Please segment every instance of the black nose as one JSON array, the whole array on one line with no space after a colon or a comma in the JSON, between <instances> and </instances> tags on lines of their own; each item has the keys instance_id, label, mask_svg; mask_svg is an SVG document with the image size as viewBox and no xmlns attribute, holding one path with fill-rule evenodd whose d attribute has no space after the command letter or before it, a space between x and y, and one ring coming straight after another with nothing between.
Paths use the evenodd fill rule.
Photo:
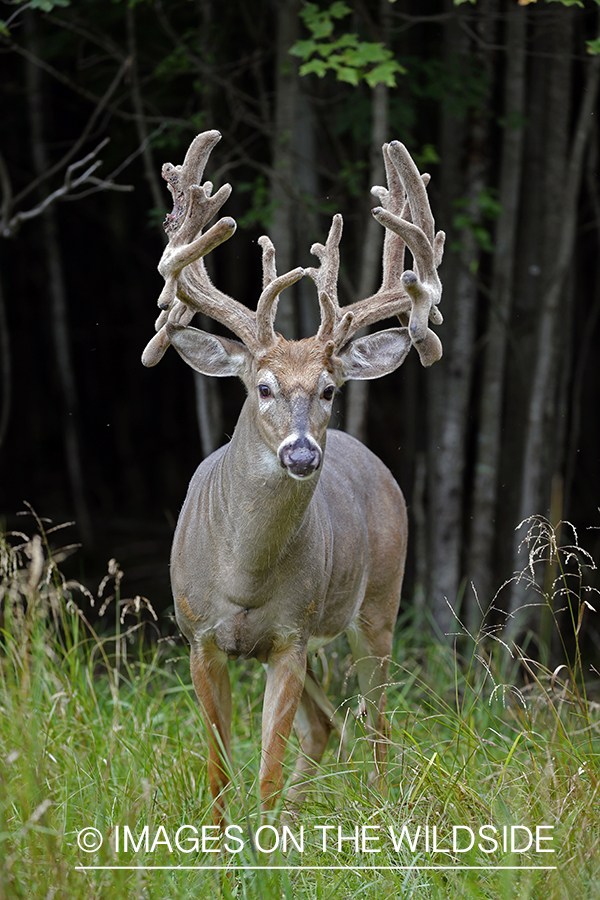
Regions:
<instances>
[{"instance_id":1,"label":"black nose","mask_svg":"<svg viewBox=\"0 0 600 900\"><path fill-rule=\"evenodd\" d=\"M285 468L293 475L300 478L306 477L314 473L318 468L321 462L322 455L320 450L317 445L310 442L307 438L303 437L298 439L292 443L284 445L280 450L279 454L281 465Z\"/></svg>"}]
</instances>

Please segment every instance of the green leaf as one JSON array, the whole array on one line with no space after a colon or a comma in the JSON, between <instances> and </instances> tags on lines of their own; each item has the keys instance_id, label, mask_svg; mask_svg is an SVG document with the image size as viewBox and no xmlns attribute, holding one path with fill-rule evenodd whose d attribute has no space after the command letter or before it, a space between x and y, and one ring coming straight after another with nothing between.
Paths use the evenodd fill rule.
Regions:
<instances>
[{"instance_id":1,"label":"green leaf","mask_svg":"<svg viewBox=\"0 0 600 900\"><path fill-rule=\"evenodd\" d=\"M10 37L10 32L6 24L5 20L0 20L0 32L3 36Z\"/></svg>"},{"instance_id":2,"label":"green leaf","mask_svg":"<svg viewBox=\"0 0 600 900\"><path fill-rule=\"evenodd\" d=\"M365 79L368 85L373 88L379 83L383 83L390 87L396 87L396 83L395 74L406 74L406 69L393 60L392 60L377 66L365 75Z\"/></svg>"},{"instance_id":3,"label":"green leaf","mask_svg":"<svg viewBox=\"0 0 600 900\"><path fill-rule=\"evenodd\" d=\"M360 78L360 72L355 68L340 65L336 67L336 75L339 81L345 82L353 85L354 86L358 85Z\"/></svg>"},{"instance_id":4,"label":"green leaf","mask_svg":"<svg viewBox=\"0 0 600 900\"><path fill-rule=\"evenodd\" d=\"M584 3L580 0L546 0L546 2L559 2L563 5L567 7L575 6L584 7Z\"/></svg>"},{"instance_id":5,"label":"green leaf","mask_svg":"<svg viewBox=\"0 0 600 900\"><path fill-rule=\"evenodd\" d=\"M305 24L312 33L315 39L320 39L328 37L333 33L334 27L333 19L341 19L351 11L349 7L343 2L335 2L330 6L328 10L321 11L315 3L308 3L300 14Z\"/></svg>"},{"instance_id":6,"label":"green leaf","mask_svg":"<svg viewBox=\"0 0 600 900\"><path fill-rule=\"evenodd\" d=\"M479 246L485 251L491 253L494 248L490 233L483 225L476 225L472 227L472 232Z\"/></svg>"},{"instance_id":7,"label":"green leaf","mask_svg":"<svg viewBox=\"0 0 600 900\"><path fill-rule=\"evenodd\" d=\"M596 39L591 41L586 41L587 48L587 52L592 55L596 55L600 54L600 36Z\"/></svg>"},{"instance_id":8,"label":"green leaf","mask_svg":"<svg viewBox=\"0 0 600 900\"><path fill-rule=\"evenodd\" d=\"M380 43L361 42L357 47L355 55L355 65L364 66L374 63L384 62L392 56L391 52Z\"/></svg>"},{"instance_id":9,"label":"green leaf","mask_svg":"<svg viewBox=\"0 0 600 900\"><path fill-rule=\"evenodd\" d=\"M358 35L354 33L349 32L342 35L335 41L329 45L333 49L355 48L359 46Z\"/></svg>"},{"instance_id":10,"label":"green leaf","mask_svg":"<svg viewBox=\"0 0 600 900\"><path fill-rule=\"evenodd\" d=\"M333 39L334 20L342 18L352 11L346 3L337 0L326 10L320 10L315 3L307 3L300 14L305 24L312 34L312 39L296 41L289 52L305 61L300 68L300 75L316 74L320 78L324 77L327 71L333 71L337 80L356 86L364 79L372 89L380 82L395 88L397 74L404 74L406 70L394 60L392 52L380 42L360 41L357 33L347 32Z\"/></svg>"},{"instance_id":11,"label":"green leaf","mask_svg":"<svg viewBox=\"0 0 600 900\"><path fill-rule=\"evenodd\" d=\"M318 46L316 42L310 38L306 40L299 40L295 42L289 50L289 53L302 59L307 59L316 51Z\"/></svg>"},{"instance_id":12,"label":"green leaf","mask_svg":"<svg viewBox=\"0 0 600 900\"><path fill-rule=\"evenodd\" d=\"M460 229L469 229L472 227L473 223L472 217L466 213L456 214L453 218L453 224L455 228Z\"/></svg>"},{"instance_id":13,"label":"green leaf","mask_svg":"<svg viewBox=\"0 0 600 900\"><path fill-rule=\"evenodd\" d=\"M303 64L300 68L300 75L302 76L310 74L315 74L320 78L324 77L329 67L323 60L315 59Z\"/></svg>"},{"instance_id":14,"label":"green leaf","mask_svg":"<svg viewBox=\"0 0 600 900\"><path fill-rule=\"evenodd\" d=\"M495 219L499 216L503 209L502 205L497 199L497 190L493 188L486 188L480 192L477 199L478 205L483 215L489 219Z\"/></svg>"},{"instance_id":15,"label":"green leaf","mask_svg":"<svg viewBox=\"0 0 600 900\"><path fill-rule=\"evenodd\" d=\"M343 18L351 12L351 8L342 0L336 0L330 7L328 12L331 17L339 19Z\"/></svg>"},{"instance_id":16,"label":"green leaf","mask_svg":"<svg viewBox=\"0 0 600 900\"><path fill-rule=\"evenodd\" d=\"M419 153L414 154L414 159L420 171L425 170L430 165L437 165L440 161L439 155L434 145L430 144L425 144Z\"/></svg>"},{"instance_id":17,"label":"green leaf","mask_svg":"<svg viewBox=\"0 0 600 900\"><path fill-rule=\"evenodd\" d=\"M238 227L247 228L258 225L267 230L272 222L273 213L278 203L270 200L270 190L264 175L260 174L253 182L244 182L237 186L237 190L242 193L251 193L252 207L244 214L237 217Z\"/></svg>"}]
</instances>

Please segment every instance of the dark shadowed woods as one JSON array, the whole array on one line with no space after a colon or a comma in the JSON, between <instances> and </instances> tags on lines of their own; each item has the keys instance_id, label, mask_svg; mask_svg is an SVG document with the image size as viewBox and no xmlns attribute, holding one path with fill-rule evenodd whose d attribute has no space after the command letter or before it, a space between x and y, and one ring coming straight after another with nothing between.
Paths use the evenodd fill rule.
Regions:
<instances>
[{"instance_id":1,"label":"dark shadowed woods","mask_svg":"<svg viewBox=\"0 0 600 900\"><path fill-rule=\"evenodd\" d=\"M120 560L130 592L144 594L158 607L169 608L168 550L188 481L200 459L230 436L244 395L238 383L195 376L171 350L156 369L143 369L139 355L151 336L162 282L156 270L164 239L160 224L171 206L160 172L163 162L180 163L194 134L214 127L223 133L204 174L217 185L230 181L234 191L223 212L239 222L236 235L210 255L211 277L220 288L251 307L260 293L260 234L268 233L276 245L279 271L314 264L309 246L325 238L333 212L344 213L340 297L349 303L377 289L383 229L370 217L370 187L383 181L381 143L399 138L432 178L429 190L437 226L448 232L442 275L443 361L423 370L414 352L396 373L376 382L346 385L338 402L337 425L364 439L393 471L409 503L411 535L404 603L430 615L440 635L458 630L445 598L470 628L478 628L480 606L486 609L499 586L527 562L515 527L533 514L574 523L582 545L598 560L600 507L600 330L599 57L587 51L600 32L599 5L485 0L456 6L449 0L375 0L321 5L329 18L300 0L107 3L90 0L40 9L3 3L0 59L2 91L0 297L0 516L17 529L24 500L55 522L76 519L71 538L84 544L71 563L85 580L99 580L109 557ZM315 286L307 278L284 295L276 326L288 337L314 333L318 315ZM504 589L496 603L508 612L529 600L522 581ZM523 618L538 640L542 616L535 606ZM590 617L589 652L600 639Z\"/></svg>"}]
</instances>

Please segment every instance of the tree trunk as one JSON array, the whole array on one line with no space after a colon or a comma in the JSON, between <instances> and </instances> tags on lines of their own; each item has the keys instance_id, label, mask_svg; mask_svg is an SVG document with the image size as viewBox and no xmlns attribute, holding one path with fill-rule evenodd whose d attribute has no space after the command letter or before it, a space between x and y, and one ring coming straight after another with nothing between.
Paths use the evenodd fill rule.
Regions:
<instances>
[{"instance_id":1,"label":"tree trunk","mask_svg":"<svg viewBox=\"0 0 600 900\"><path fill-rule=\"evenodd\" d=\"M277 5L277 33L275 86L275 128L273 139L271 198L274 205L273 221L270 230L270 237L276 249L277 270L280 275L295 267L294 220L298 203L294 186L295 162L294 136L297 116L298 70L297 62L288 52L296 39L299 7L299 0L281 0ZM276 328L287 339L297 338L297 326L293 291L289 289L280 296Z\"/></svg>"},{"instance_id":2,"label":"tree trunk","mask_svg":"<svg viewBox=\"0 0 600 900\"><path fill-rule=\"evenodd\" d=\"M584 165L584 152L594 120L600 71L600 57L595 57L588 65L587 78L570 151L565 144L570 108L572 16L561 10L562 15L555 17L553 34L556 57L550 71L548 106L548 131L546 139L546 190L548 207L546 212L545 255L547 264L532 385L529 400L520 496L519 520L523 521L533 515L546 513L549 500L549 478L544 463L548 461L546 418L549 406L553 407L557 385L557 368L560 362L565 335L558 329L566 280L569 276L575 241L577 207ZM526 582L521 580L513 585L509 610L513 615L526 601ZM514 570L520 572L527 566L527 548L519 545L524 534L518 533L514 547ZM510 620L510 634L514 636L524 625L523 618Z\"/></svg>"},{"instance_id":3,"label":"tree trunk","mask_svg":"<svg viewBox=\"0 0 600 900\"><path fill-rule=\"evenodd\" d=\"M385 184L385 174L382 151L382 145L389 140L389 93L386 85L380 82L373 90L372 113L372 135L370 153L370 186ZM368 297L377 290L381 278L384 229L370 215L367 221L362 246L359 288L356 299ZM364 442L367 438L368 390L369 381L351 381L346 388L345 419L345 430L351 435Z\"/></svg>"},{"instance_id":4,"label":"tree trunk","mask_svg":"<svg viewBox=\"0 0 600 900\"><path fill-rule=\"evenodd\" d=\"M78 528L84 544L91 544L93 537L92 523L87 504L78 425L78 411L79 405L72 357L68 318L67 297L63 262L58 232L55 207L51 204L42 214L43 243L48 271L48 284L53 342L59 383L62 399L63 435L67 468ZM28 108L32 139L32 150L35 173L39 176L49 168L49 164L43 130L43 93L39 67L31 60L27 58L26 69ZM26 17L29 43L36 51L35 16L29 13Z\"/></svg>"},{"instance_id":5,"label":"tree trunk","mask_svg":"<svg viewBox=\"0 0 600 900\"><path fill-rule=\"evenodd\" d=\"M0 348L2 387L0 414L0 453L7 434L10 415L12 392L12 370L10 340L2 280L0 278Z\"/></svg>"},{"instance_id":6,"label":"tree trunk","mask_svg":"<svg viewBox=\"0 0 600 900\"><path fill-rule=\"evenodd\" d=\"M383 82L374 87L372 94L372 120L370 154L369 187L385 184L385 170L383 162L382 145L394 137L389 134L389 90ZM369 296L377 290L381 278L384 229L369 215L363 237L359 285L356 300ZM352 381L347 385L345 401L345 431L365 443L367 439L367 426L369 381ZM379 29L378 40L388 45L391 20L389 0L379 0Z\"/></svg>"},{"instance_id":7,"label":"tree trunk","mask_svg":"<svg viewBox=\"0 0 600 900\"><path fill-rule=\"evenodd\" d=\"M499 201L502 208L496 229L489 316L482 376L472 509L471 530L468 558L470 580L474 585L482 610L486 609L493 597L494 545L497 536L496 513L503 410L505 365L513 286L517 226L519 209L525 112L525 58L527 18L526 11L512 5L508 11L506 38L506 69L504 91L506 100L500 178ZM477 631L481 617L477 604L470 602L468 618L471 630Z\"/></svg>"},{"instance_id":8,"label":"tree trunk","mask_svg":"<svg viewBox=\"0 0 600 900\"><path fill-rule=\"evenodd\" d=\"M127 38L130 66L130 79L132 103L136 116L136 127L140 143L145 174L153 201L155 209L160 210L167 207L167 195L165 187L161 182L151 149L140 85L137 55L137 47L135 29L135 11L134 4L127 3L125 12L126 16ZM161 228L161 234L166 244L166 236Z\"/></svg>"},{"instance_id":9,"label":"tree trunk","mask_svg":"<svg viewBox=\"0 0 600 900\"><path fill-rule=\"evenodd\" d=\"M442 633L455 632L457 627L450 607L456 610L459 604L462 572L464 482L466 463L466 447L473 372L478 290L473 273L478 268L480 253L474 230L470 227L462 230L457 273L453 284L454 299L450 309L445 309L451 330L450 340L445 339L446 362L441 374L444 379L444 401L439 410L434 455L434 481L431 508L431 528L432 544L430 556L432 587L433 615ZM482 7L481 19L477 23L481 42L474 51L464 31L452 32L451 50L463 56L475 53L487 78L487 90L468 130L469 144L463 148L467 158L464 166L465 186L462 195L469 201L466 208L473 226L480 221L481 214L478 199L486 185L488 158L490 92L492 80L492 57L485 44L491 44L495 20L496 0L488 0ZM464 127L464 123L455 122L454 127Z\"/></svg>"},{"instance_id":10,"label":"tree trunk","mask_svg":"<svg viewBox=\"0 0 600 900\"><path fill-rule=\"evenodd\" d=\"M222 401L218 380L194 371L193 375L196 401L196 412L203 458L207 457L223 443L223 424ZM199 0L200 24L198 38L203 58L209 58L210 44L212 37L212 26L213 12L211 0ZM212 128L213 117L214 87L211 81L207 81L203 95L203 105L208 123ZM197 326L206 331L212 331L212 323L206 316L201 316ZM210 257L204 261L211 275L212 262Z\"/></svg>"},{"instance_id":11,"label":"tree trunk","mask_svg":"<svg viewBox=\"0 0 600 900\"><path fill-rule=\"evenodd\" d=\"M301 197L315 198L319 196L317 169L318 142L314 115L309 94L302 89L302 81L300 81L297 98L298 112L295 128L296 170L296 180ZM310 279L304 277L296 285L299 298L298 318L299 322L299 338L307 337L317 333L320 322L320 313L317 295L314 285ZM318 230L318 218L312 204L302 203L298 207L295 220L296 232L296 243L299 252L295 264L301 264L311 245L317 240L323 240Z\"/></svg>"}]
</instances>

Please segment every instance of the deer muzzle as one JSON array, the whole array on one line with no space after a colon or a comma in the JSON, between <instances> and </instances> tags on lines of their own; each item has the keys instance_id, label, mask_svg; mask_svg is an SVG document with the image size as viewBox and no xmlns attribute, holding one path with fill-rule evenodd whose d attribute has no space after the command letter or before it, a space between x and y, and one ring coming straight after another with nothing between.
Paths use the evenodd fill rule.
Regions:
<instances>
[{"instance_id":1,"label":"deer muzzle","mask_svg":"<svg viewBox=\"0 0 600 900\"><path fill-rule=\"evenodd\" d=\"M322 459L322 450L315 441L306 436L302 436L284 441L277 452L281 466L293 477L297 479L305 479L311 476L319 469Z\"/></svg>"}]
</instances>

